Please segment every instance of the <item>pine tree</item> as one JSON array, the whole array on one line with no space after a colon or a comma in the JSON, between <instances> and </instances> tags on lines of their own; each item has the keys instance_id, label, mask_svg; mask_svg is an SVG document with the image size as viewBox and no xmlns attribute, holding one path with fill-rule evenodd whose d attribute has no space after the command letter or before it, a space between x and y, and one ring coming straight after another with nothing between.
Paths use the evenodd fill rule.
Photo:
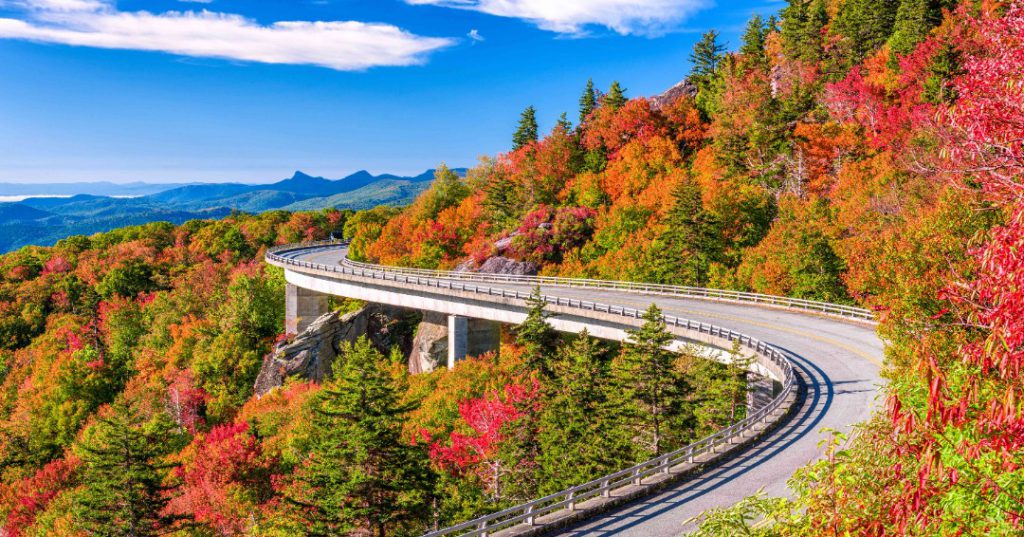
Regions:
<instances>
[{"instance_id":1,"label":"pine tree","mask_svg":"<svg viewBox=\"0 0 1024 537\"><path fill-rule=\"evenodd\" d=\"M717 42L719 34L716 30L708 30L694 46L690 56L690 60L692 65L689 79L699 86L708 82L715 74L719 64L723 58L725 47Z\"/></svg>"},{"instance_id":2,"label":"pine tree","mask_svg":"<svg viewBox=\"0 0 1024 537\"><path fill-rule=\"evenodd\" d=\"M538 137L538 127L536 119L536 112L533 106L528 106L522 113L517 130L513 136L513 150L517 150L529 144L537 141Z\"/></svg>"},{"instance_id":3,"label":"pine tree","mask_svg":"<svg viewBox=\"0 0 1024 537\"><path fill-rule=\"evenodd\" d=\"M165 460L166 455L181 447L176 424L163 413L149 420L137 410L124 403L117 403L112 406L110 416L98 418L97 423L86 432L82 443L79 447L84 467L82 479L83 491L77 503L75 513L77 521L87 533L94 535L136 537L167 534L182 518L165 514L165 508L170 498L171 488L165 485L165 479L175 466Z\"/></svg>"},{"instance_id":4,"label":"pine tree","mask_svg":"<svg viewBox=\"0 0 1024 537\"><path fill-rule=\"evenodd\" d=\"M616 110L622 107L628 100L625 95L625 90L620 85L618 81L613 81L608 92L602 99L602 105L611 108L612 110Z\"/></svg>"},{"instance_id":5,"label":"pine tree","mask_svg":"<svg viewBox=\"0 0 1024 537\"><path fill-rule=\"evenodd\" d=\"M567 118L567 113L563 112L557 121L555 129L561 129L567 133L571 133L573 128L572 124Z\"/></svg>"},{"instance_id":6,"label":"pine tree","mask_svg":"<svg viewBox=\"0 0 1024 537\"><path fill-rule=\"evenodd\" d=\"M719 258L723 248L718 223L714 216L703 208L701 192L696 182L691 179L686 179L680 183L672 193L674 202L665 220L665 230L658 239L663 248L657 249L657 258L652 262L656 272L654 276L659 282L683 285L702 286L707 285L710 264Z\"/></svg>"},{"instance_id":7,"label":"pine tree","mask_svg":"<svg viewBox=\"0 0 1024 537\"><path fill-rule=\"evenodd\" d=\"M785 45L784 49L788 57L814 62L821 61L823 30L828 21L828 17L824 0L790 0L790 4L781 11L782 19L780 31Z\"/></svg>"},{"instance_id":8,"label":"pine tree","mask_svg":"<svg viewBox=\"0 0 1024 537\"><path fill-rule=\"evenodd\" d=\"M623 351L612 363L613 389L609 396L620 413L619 421L633 440L636 458L640 459L658 455L677 444L679 431L683 428L673 427L682 419L685 388L682 379L675 371L673 365L675 354L665 348L673 339L667 328L660 309L653 303L643 316L644 322L641 328L629 331L629 339Z\"/></svg>"},{"instance_id":9,"label":"pine tree","mask_svg":"<svg viewBox=\"0 0 1024 537\"><path fill-rule=\"evenodd\" d=\"M913 51L917 44L924 40L933 27L941 22L942 12L942 3L938 0L902 0L896 13L893 32L888 41L893 53L902 55Z\"/></svg>"},{"instance_id":10,"label":"pine tree","mask_svg":"<svg viewBox=\"0 0 1024 537\"><path fill-rule=\"evenodd\" d=\"M301 508L300 516L309 524L303 530L310 535L334 535L361 531L380 536L399 530L415 530L426 519L429 508L432 477L426 453L422 446L410 444L402 432L403 417L414 408L400 401L404 388L383 366L385 359L364 337L342 348L340 364L336 363L335 378L320 389L311 402L310 454L296 476L296 486L287 493L287 500Z\"/></svg>"},{"instance_id":11,"label":"pine tree","mask_svg":"<svg viewBox=\"0 0 1024 537\"><path fill-rule=\"evenodd\" d=\"M540 288L536 286L527 301L529 309L526 319L515 328L516 343L524 347L523 360L523 367L527 372L534 371L538 372L545 378L550 375L549 361L556 352L559 339L557 332L546 320L551 315L546 310L546 303L540 292Z\"/></svg>"},{"instance_id":12,"label":"pine tree","mask_svg":"<svg viewBox=\"0 0 1024 537\"><path fill-rule=\"evenodd\" d=\"M628 465L630 461L629 452L622 448L628 445L627 439L615 442L612 410L607 401L609 375L601 357L606 349L584 329L572 343L561 349L553 366L555 373L546 390L547 395L540 419L540 449L539 468L541 476L540 493L544 494L556 491L571 485L581 483Z\"/></svg>"},{"instance_id":13,"label":"pine tree","mask_svg":"<svg viewBox=\"0 0 1024 537\"><path fill-rule=\"evenodd\" d=\"M579 124L584 125L587 119L597 106L597 97L592 79L588 79L588 81L584 91L579 101L580 108L579 111Z\"/></svg>"},{"instance_id":14,"label":"pine tree","mask_svg":"<svg viewBox=\"0 0 1024 537\"><path fill-rule=\"evenodd\" d=\"M830 26L830 32L842 37L838 48L841 59L840 66L847 67L858 62L887 41L893 31L897 11L900 5L900 0L849 0L842 4L834 20Z\"/></svg>"},{"instance_id":15,"label":"pine tree","mask_svg":"<svg viewBox=\"0 0 1024 537\"><path fill-rule=\"evenodd\" d=\"M746 61L746 64L757 67L765 67L767 60L765 53L765 41L768 30L761 16L755 14L750 20L742 37L742 44L740 48L740 52Z\"/></svg>"}]
</instances>

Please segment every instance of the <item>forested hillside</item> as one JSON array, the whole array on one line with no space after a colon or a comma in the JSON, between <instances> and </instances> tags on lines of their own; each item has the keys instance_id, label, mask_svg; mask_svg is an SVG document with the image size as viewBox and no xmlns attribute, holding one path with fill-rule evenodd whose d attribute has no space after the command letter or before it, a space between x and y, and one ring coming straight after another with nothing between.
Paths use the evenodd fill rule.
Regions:
<instances>
[{"instance_id":1,"label":"forested hillside","mask_svg":"<svg viewBox=\"0 0 1024 537\"><path fill-rule=\"evenodd\" d=\"M657 99L633 98L617 83L602 92L587 83L577 112L540 137L534 108L524 111L510 152L485 159L464 178L441 166L430 188L407 208L238 215L174 226L160 223L65 239L51 248L28 247L0 257L0 520L5 535L404 535L471 518L664 452L741 417L747 388L737 369L661 349L665 331L655 310L626 345L554 334L538 302L525 323L506 332L501 351L427 374L409 375L401 353L364 339L346 347L323 386L297 378L257 399L252 390L264 356L282 339L284 283L281 273L261 261L267 247L344 233L361 259L399 265L469 269L499 255L544 273L713 286L860 304L877 310L887 347L885 408L852 439L822 447L826 457L793 477L794 499L754 498L705 520L701 531L716 535L1014 535L1024 530L1024 419L1022 415L1024 192L1024 6L1020 2L911 0L790 0L777 18L752 19L735 51L728 52L711 31L695 47L686 84Z\"/></svg>"}]
</instances>

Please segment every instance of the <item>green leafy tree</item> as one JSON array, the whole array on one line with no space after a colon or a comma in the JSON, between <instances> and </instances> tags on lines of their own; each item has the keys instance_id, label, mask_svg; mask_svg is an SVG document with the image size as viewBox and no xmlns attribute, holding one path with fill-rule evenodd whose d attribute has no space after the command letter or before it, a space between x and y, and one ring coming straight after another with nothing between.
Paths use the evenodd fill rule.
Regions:
<instances>
[{"instance_id":1,"label":"green leafy tree","mask_svg":"<svg viewBox=\"0 0 1024 537\"><path fill-rule=\"evenodd\" d=\"M592 79L588 79L585 89L579 100L579 121L580 125L584 125L587 119L597 106L597 98L596 93Z\"/></svg>"},{"instance_id":2,"label":"green leafy tree","mask_svg":"<svg viewBox=\"0 0 1024 537\"><path fill-rule=\"evenodd\" d=\"M612 363L612 391L609 397L615 407L619 409L620 422L632 439L637 460L660 454L676 444L680 428L674 427L683 416L685 386L673 366L675 354L665 348L674 338L668 331L660 309L653 303L643 316L644 324L638 329L629 331L629 339L622 352Z\"/></svg>"},{"instance_id":3,"label":"green leafy tree","mask_svg":"<svg viewBox=\"0 0 1024 537\"><path fill-rule=\"evenodd\" d=\"M111 407L111 415L98 418L97 423L87 431L78 449L84 465L82 476L83 488L75 509L76 522L90 535L137 537L167 534L176 528L183 519L166 514L165 509L173 489L165 484L169 473L175 466L165 460L166 455L183 446L183 440L176 432L177 427L167 415L161 413L149 419L127 404L117 403Z\"/></svg>"},{"instance_id":4,"label":"green leafy tree","mask_svg":"<svg viewBox=\"0 0 1024 537\"><path fill-rule=\"evenodd\" d=\"M602 105L610 108L615 111L625 105L628 100L625 94L625 89L621 87L618 81L613 81L610 86L607 94L604 95L602 99Z\"/></svg>"},{"instance_id":5,"label":"green leafy tree","mask_svg":"<svg viewBox=\"0 0 1024 537\"><path fill-rule=\"evenodd\" d=\"M97 290L102 297L110 299L117 296L126 297L134 297L140 293L152 290L155 286L151 279L153 274L153 268L143 261L136 259L131 259L109 270L97 286Z\"/></svg>"},{"instance_id":6,"label":"green leafy tree","mask_svg":"<svg viewBox=\"0 0 1024 537\"><path fill-rule=\"evenodd\" d=\"M538 140L538 127L536 119L536 112L533 106L529 106L522 112L518 127L513 135L513 150L517 150Z\"/></svg>"},{"instance_id":7,"label":"green leafy tree","mask_svg":"<svg viewBox=\"0 0 1024 537\"><path fill-rule=\"evenodd\" d=\"M410 443L402 434L403 417L414 408L400 400L405 387L383 367L387 360L364 337L353 343L345 345L333 380L326 384L313 398L308 457L296 476L296 486L286 494L289 501L300 507L300 515L308 525L301 530L311 535L336 535L360 531L383 537L394 532L412 532L420 529L428 514L433 478L423 446Z\"/></svg>"},{"instance_id":8,"label":"green leafy tree","mask_svg":"<svg viewBox=\"0 0 1024 537\"><path fill-rule=\"evenodd\" d=\"M546 309L546 304L539 287L535 287L527 301L529 309L526 319L515 328L516 342L524 348L523 359L523 366L527 372L534 371L541 373L545 377L550 375L549 362L556 352L559 338L557 333L547 320L551 315Z\"/></svg>"},{"instance_id":9,"label":"green leafy tree","mask_svg":"<svg viewBox=\"0 0 1024 537\"><path fill-rule=\"evenodd\" d=\"M420 204L417 216L417 220L423 221L435 218L442 211L459 203L469 195L469 189L465 183L455 172L442 163L435 172L433 182L430 188L418 202Z\"/></svg>"}]
</instances>

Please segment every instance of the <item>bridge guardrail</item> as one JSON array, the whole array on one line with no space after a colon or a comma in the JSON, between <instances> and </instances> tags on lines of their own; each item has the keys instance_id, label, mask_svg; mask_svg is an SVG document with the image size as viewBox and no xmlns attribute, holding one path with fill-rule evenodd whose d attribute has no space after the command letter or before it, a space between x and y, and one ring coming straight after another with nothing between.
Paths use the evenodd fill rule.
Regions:
<instances>
[{"instance_id":1,"label":"bridge guardrail","mask_svg":"<svg viewBox=\"0 0 1024 537\"><path fill-rule=\"evenodd\" d=\"M871 310L860 307L772 295L739 291L686 286L580 278L491 274L398 267L385 267L389 272L438 278L471 281L492 282L621 290L682 297L746 303L799 310L871 323L875 323L875 316ZM383 266L344 259L344 264L353 267L382 270ZM321 241L309 244L321 246L336 244L341 245L345 242Z\"/></svg>"},{"instance_id":2,"label":"bridge guardrail","mask_svg":"<svg viewBox=\"0 0 1024 537\"><path fill-rule=\"evenodd\" d=\"M739 341L741 346L753 351L761 365L779 374L782 385L781 392L767 404L736 423L679 449L627 468L534 500L452 526L427 533L423 537L470 536L486 536L493 532L521 524L534 525L537 518L564 509L575 511L578 503L600 496L609 497L612 491L625 486L643 484L643 480L660 473L666 473L679 464L693 462L694 458L729 444L768 420L790 398L797 386L794 368L782 352L769 344L747 335L710 324L669 315L664 315L665 324L731 341ZM300 267L330 276L339 274L386 281L390 281L525 300L530 294L515 290L474 285L454 279L431 277L392 270L388 267L349 263L334 265L308 262L282 255L287 252L339 245L335 242L320 242L303 245L285 245L267 250L267 260L281 265ZM643 316L644 310L595 302L542 295L547 303L637 319Z\"/></svg>"}]
</instances>

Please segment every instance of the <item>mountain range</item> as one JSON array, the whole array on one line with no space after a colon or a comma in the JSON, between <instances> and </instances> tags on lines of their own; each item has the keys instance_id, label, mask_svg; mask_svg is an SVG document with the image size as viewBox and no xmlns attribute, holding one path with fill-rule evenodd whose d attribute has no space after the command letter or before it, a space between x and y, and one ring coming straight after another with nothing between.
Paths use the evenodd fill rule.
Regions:
<instances>
[{"instance_id":1,"label":"mountain range","mask_svg":"<svg viewBox=\"0 0 1024 537\"><path fill-rule=\"evenodd\" d=\"M256 213L271 210L314 210L323 208L364 209L380 205L405 205L430 185L435 173L432 169L415 176L401 176L390 174L374 175L364 170L336 180L312 176L297 170L290 178L267 184L221 183L165 184L62 183L29 185L0 183L0 197L28 195L37 196L18 201L0 203L0 252L7 252L26 245L50 245L67 236L97 233L124 226L156 221L169 221L176 224L199 218L219 218L236 211ZM465 175L467 169L455 168L456 174Z\"/></svg>"}]
</instances>

